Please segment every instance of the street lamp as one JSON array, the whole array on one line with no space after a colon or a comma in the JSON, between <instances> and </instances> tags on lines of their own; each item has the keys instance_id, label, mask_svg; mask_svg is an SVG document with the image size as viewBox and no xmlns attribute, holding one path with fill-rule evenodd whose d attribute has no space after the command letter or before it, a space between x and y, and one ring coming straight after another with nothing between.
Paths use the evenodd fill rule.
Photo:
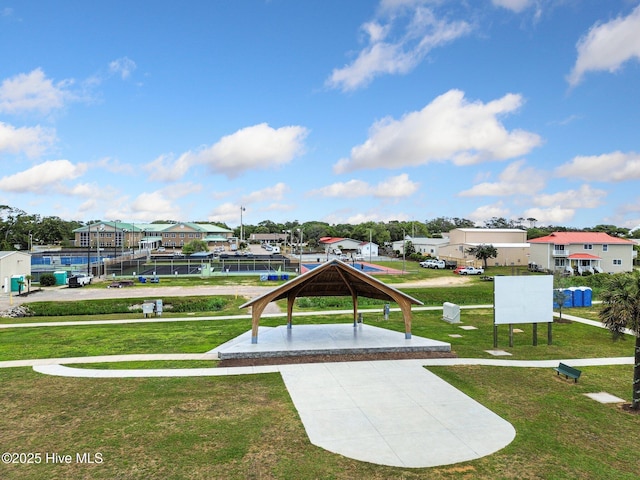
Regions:
<instances>
[{"instance_id":1,"label":"street lamp","mask_svg":"<svg viewBox=\"0 0 640 480\"><path fill-rule=\"evenodd\" d=\"M298 238L299 246L299 264L300 274L302 274L302 239L303 233L302 229L298 228L297 230L299 234Z\"/></svg>"},{"instance_id":2,"label":"street lamp","mask_svg":"<svg viewBox=\"0 0 640 480\"><path fill-rule=\"evenodd\" d=\"M240 206L240 243L244 242L243 241L243 211L247 210L244 208L246 207Z\"/></svg>"},{"instance_id":3,"label":"street lamp","mask_svg":"<svg viewBox=\"0 0 640 480\"><path fill-rule=\"evenodd\" d=\"M403 231L403 268L402 270L404 275L405 269L405 262L406 244L406 234L404 228Z\"/></svg>"}]
</instances>

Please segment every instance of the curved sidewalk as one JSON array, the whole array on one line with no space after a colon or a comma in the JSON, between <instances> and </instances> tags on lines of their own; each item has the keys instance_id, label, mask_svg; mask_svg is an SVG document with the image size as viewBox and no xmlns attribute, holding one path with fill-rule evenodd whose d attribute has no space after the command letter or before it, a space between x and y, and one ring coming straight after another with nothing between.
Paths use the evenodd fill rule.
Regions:
<instances>
[{"instance_id":1,"label":"curved sidewalk","mask_svg":"<svg viewBox=\"0 0 640 480\"><path fill-rule=\"evenodd\" d=\"M511 424L424 368L424 366L451 365L482 365L549 368L557 365L559 360L529 361L448 358L442 359L347 362L221 368L106 370L74 368L61 365L66 359L51 359L48 364L33 366L35 371L45 374L72 377L112 378L133 377L219 376L279 372L299 414L311 443L332 452L363 461L397 467L422 468L452 464L475 459L491 454L505 447L515 438L516 432ZM632 356L604 359L576 359L562 360L576 366L622 364L633 364ZM87 357L84 362L96 362L96 357ZM131 360L133 356L124 356L123 360ZM82 359L75 358L75 363L80 363Z\"/></svg>"}]
</instances>

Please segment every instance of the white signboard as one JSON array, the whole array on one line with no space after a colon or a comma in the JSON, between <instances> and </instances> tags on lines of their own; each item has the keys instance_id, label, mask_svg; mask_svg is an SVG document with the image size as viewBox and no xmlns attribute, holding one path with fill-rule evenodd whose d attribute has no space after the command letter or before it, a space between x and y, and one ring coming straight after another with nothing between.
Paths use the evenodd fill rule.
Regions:
<instances>
[{"instance_id":1,"label":"white signboard","mask_svg":"<svg viewBox=\"0 0 640 480\"><path fill-rule=\"evenodd\" d=\"M553 275L536 275L534 276L494 276L494 298L495 324L516 324L553 322Z\"/></svg>"}]
</instances>

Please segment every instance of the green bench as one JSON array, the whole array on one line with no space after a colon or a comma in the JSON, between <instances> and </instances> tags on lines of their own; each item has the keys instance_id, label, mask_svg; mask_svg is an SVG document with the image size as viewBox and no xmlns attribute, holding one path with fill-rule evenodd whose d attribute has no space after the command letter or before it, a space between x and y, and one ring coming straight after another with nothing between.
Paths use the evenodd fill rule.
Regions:
<instances>
[{"instance_id":1,"label":"green bench","mask_svg":"<svg viewBox=\"0 0 640 480\"><path fill-rule=\"evenodd\" d=\"M567 379L572 378L576 384L581 374L581 371L577 369L565 364L560 362L558 367L554 367L554 369L557 373L557 375L564 375Z\"/></svg>"}]
</instances>

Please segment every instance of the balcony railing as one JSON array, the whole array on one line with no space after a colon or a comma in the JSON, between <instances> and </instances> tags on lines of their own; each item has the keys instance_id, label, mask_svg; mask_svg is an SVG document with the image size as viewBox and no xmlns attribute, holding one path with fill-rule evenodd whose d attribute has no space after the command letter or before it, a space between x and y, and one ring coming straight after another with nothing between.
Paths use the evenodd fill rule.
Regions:
<instances>
[{"instance_id":1,"label":"balcony railing","mask_svg":"<svg viewBox=\"0 0 640 480\"><path fill-rule=\"evenodd\" d=\"M553 250L553 256L560 257L565 257L569 255L569 252L565 250Z\"/></svg>"}]
</instances>

